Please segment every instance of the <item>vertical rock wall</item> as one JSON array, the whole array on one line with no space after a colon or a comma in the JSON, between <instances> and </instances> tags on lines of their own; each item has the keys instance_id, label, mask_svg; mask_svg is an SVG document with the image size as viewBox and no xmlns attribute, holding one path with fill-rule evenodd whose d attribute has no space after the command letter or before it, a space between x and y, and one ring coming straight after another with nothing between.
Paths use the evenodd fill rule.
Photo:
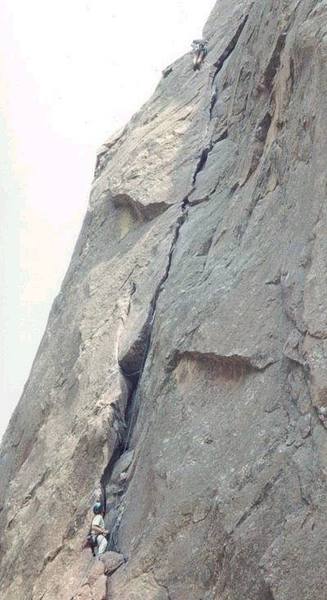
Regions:
<instances>
[{"instance_id":1,"label":"vertical rock wall","mask_svg":"<svg viewBox=\"0 0 327 600\"><path fill-rule=\"evenodd\" d=\"M99 153L88 212L62 290L55 302L29 379L1 447L0 464L1 573L0 596L8 600L102 599L137 600L321 600L325 597L324 567L327 559L326 492L327 396L326 361L326 205L327 2L310 0L218 0L203 32L209 43L209 53L199 73L192 70L190 54L183 57L167 69L152 98L120 133L103 145ZM90 506L100 484L106 498L111 550L122 552L125 561L106 578L80 547L91 518Z\"/></svg>"}]
</instances>

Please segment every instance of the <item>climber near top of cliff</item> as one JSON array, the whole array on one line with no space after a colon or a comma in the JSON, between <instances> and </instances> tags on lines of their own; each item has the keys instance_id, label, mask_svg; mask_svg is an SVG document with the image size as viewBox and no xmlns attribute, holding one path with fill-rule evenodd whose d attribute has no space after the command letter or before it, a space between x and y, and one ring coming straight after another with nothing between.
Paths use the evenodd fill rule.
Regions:
<instances>
[{"instance_id":1,"label":"climber near top of cliff","mask_svg":"<svg viewBox=\"0 0 327 600\"><path fill-rule=\"evenodd\" d=\"M94 546L97 546L98 550L97 556L102 554L106 551L107 545L107 536L109 532L106 530L102 513L103 511L101 502L96 502L93 507L94 516L92 520L90 535L91 535L93 540Z\"/></svg>"},{"instance_id":2,"label":"climber near top of cliff","mask_svg":"<svg viewBox=\"0 0 327 600\"><path fill-rule=\"evenodd\" d=\"M207 47L208 42L205 40L199 39L195 39L197 40L193 40L192 44L193 60L193 70L199 70L208 52Z\"/></svg>"}]
</instances>

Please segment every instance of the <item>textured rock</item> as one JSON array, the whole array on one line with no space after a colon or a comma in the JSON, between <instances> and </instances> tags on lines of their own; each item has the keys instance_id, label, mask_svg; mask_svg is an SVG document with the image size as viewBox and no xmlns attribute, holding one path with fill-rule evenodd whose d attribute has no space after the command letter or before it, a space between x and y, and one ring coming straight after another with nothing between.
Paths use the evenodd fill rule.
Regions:
<instances>
[{"instance_id":1,"label":"textured rock","mask_svg":"<svg viewBox=\"0 0 327 600\"><path fill-rule=\"evenodd\" d=\"M128 125L100 148L88 212L62 289L52 308L48 325L29 379L2 444L0 496L1 544L0 596L10 600L52 600L102 596L105 585L104 573L80 547L91 520L90 505L99 494L107 502L111 551L119 551L125 561L108 579L106 596L112 600L322 600L325 594L327 433L326 324L326 217L327 89L326 1L219 0L204 29L209 52L200 72L193 72L189 53L168 67L151 100L136 114ZM101 570L89 579L89 567Z\"/></svg>"},{"instance_id":2,"label":"textured rock","mask_svg":"<svg viewBox=\"0 0 327 600\"><path fill-rule=\"evenodd\" d=\"M105 552L101 559L103 563L103 572L107 575L109 575L115 571L123 564L124 564L124 558L121 554L114 552Z\"/></svg>"},{"instance_id":3,"label":"textured rock","mask_svg":"<svg viewBox=\"0 0 327 600\"><path fill-rule=\"evenodd\" d=\"M82 583L81 587L77 594L74 595L71 600L106 600L107 594L107 578L104 573L104 566L102 562L97 560L91 562L91 568L85 579Z\"/></svg>"}]
</instances>

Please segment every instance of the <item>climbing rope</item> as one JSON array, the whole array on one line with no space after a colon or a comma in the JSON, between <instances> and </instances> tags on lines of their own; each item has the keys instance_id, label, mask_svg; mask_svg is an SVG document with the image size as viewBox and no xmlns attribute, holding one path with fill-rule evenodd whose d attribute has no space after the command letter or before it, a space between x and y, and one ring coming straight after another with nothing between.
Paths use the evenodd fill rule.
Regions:
<instances>
[{"instance_id":1,"label":"climbing rope","mask_svg":"<svg viewBox=\"0 0 327 600\"><path fill-rule=\"evenodd\" d=\"M80 588L84 585L83 583L84 578L85 580L85 584L87 581L87 579L89 575L94 561L94 558L93 555L87 564L85 571L81 578L77 589L80 590ZM76 595L73 595L70 600L74 600L75 597L76 599Z\"/></svg>"}]
</instances>

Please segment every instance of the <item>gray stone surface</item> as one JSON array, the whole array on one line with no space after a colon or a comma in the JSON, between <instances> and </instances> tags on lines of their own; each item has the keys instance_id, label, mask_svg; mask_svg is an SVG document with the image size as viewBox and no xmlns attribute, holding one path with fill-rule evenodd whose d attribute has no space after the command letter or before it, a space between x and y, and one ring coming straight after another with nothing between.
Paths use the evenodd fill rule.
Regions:
<instances>
[{"instance_id":1,"label":"gray stone surface","mask_svg":"<svg viewBox=\"0 0 327 600\"><path fill-rule=\"evenodd\" d=\"M124 558L121 554L114 552L112 552L108 551L110 552L105 552L101 559L103 563L103 570L106 575L109 575L115 571L124 564Z\"/></svg>"},{"instance_id":2,"label":"gray stone surface","mask_svg":"<svg viewBox=\"0 0 327 600\"><path fill-rule=\"evenodd\" d=\"M87 216L61 291L52 308L47 328L29 379L1 447L0 518L1 543L0 596L8 600L47 600L95 597L105 589L101 568L88 580L89 556L79 550L91 519L90 506L100 482L109 505L110 549L121 553L126 561L107 580L107 597L113 600L317 600L325 598L327 437L326 183L327 125L327 5L326 1L218 0L204 29L209 52L200 72L193 72L189 53L167 68L152 98L123 129L100 148Z\"/></svg>"}]
</instances>

